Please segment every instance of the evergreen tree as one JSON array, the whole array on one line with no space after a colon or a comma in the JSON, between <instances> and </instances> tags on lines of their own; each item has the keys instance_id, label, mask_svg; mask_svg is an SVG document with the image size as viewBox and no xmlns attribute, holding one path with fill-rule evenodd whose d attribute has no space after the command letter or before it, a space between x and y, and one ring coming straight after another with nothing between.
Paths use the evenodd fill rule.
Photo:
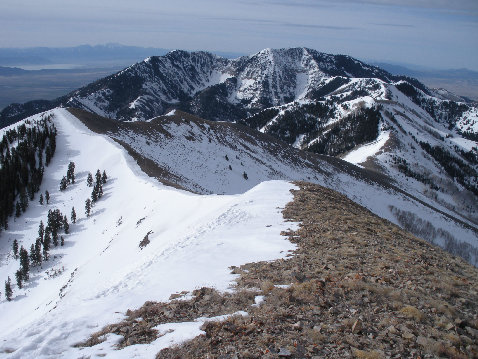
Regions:
<instances>
[{"instance_id":1,"label":"evergreen tree","mask_svg":"<svg viewBox=\"0 0 478 359\"><path fill-rule=\"evenodd\" d=\"M41 265L42 259L41 246L41 242L38 238L35 243L35 249L34 247L36 259L37 261L37 265Z\"/></svg>"},{"instance_id":2,"label":"evergreen tree","mask_svg":"<svg viewBox=\"0 0 478 359\"><path fill-rule=\"evenodd\" d=\"M13 242L12 248L13 248L14 257L17 258L18 258L18 242L16 238Z\"/></svg>"},{"instance_id":3,"label":"evergreen tree","mask_svg":"<svg viewBox=\"0 0 478 359\"><path fill-rule=\"evenodd\" d=\"M248 180L248 176L246 172L244 170L243 175L244 179L247 180Z\"/></svg>"},{"instance_id":4,"label":"evergreen tree","mask_svg":"<svg viewBox=\"0 0 478 359\"><path fill-rule=\"evenodd\" d=\"M22 212L21 206L19 202L16 202L15 211L15 217L17 217L17 218L21 216Z\"/></svg>"},{"instance_id":5,"label":"evergreen tree","mask_svg":"<svg viewBox=\"0 0 478 359\"><path fill-rule=\"evenodd\" d=\"M39 202L42 206L44 202L43 194L40 194Z\"/></svg>"},{"instance_id":6,"label":"evergreen tree","mask_svg":"<svg viewBox=\"0 0 478 359\"><path fill-rule=\"evenodd\" d=\"M20 249L20 269L22 273L22 277L25 282L29 279L29 268L30 264L28 252L27 250L23 248L23 245Z\"/></svg>"},{"instance_id":7,"label":"evergreen tree","mask_svg":"<svg viewBox=\"0 0 478 359\"><path fill-rule=\"evenodd\" d=\"M52 231L52 241L54 246L57 247L59 243L58 239L58 235L57 232Z\"/></svg>"},{"instance_id":8,"label":"evergreen tree","mask_svg":"<svg viewBox=\"0 0 478 359\"><path fill-rule=\"evenodd\" d=\"M85 212L88 218L90 216L91 208L91 200L88 198L85 202Z\"/></svg>"},{"instance_id":9,"label":"evergreen tree","mask_svg":"<svg viewBox=\"0 0 478 359\"><path fill-rule=\"evenodd\" d=\"M22 187L22 188L20 191L20 205L22 212L25 212L28 206L28 198L27 194L25 190L26 189Z\"/></svg>"},{"instance_id":10,"label":"evergreen tree","mask_svg":"<svg viewBox=\"0 0 478 359\"><path fill-rule=\"evenodd\" d=\"M73 206L71 213L71 220L75 225L76 221L76 213L74 208Z\"/></svg>"},{"instance_id":11,"label":"evergreen tree","mask_svg":"<svg viewBox=\"0 0 478 359\"><path fill-rule=\"evenodd\" d=\"M101 198L103 194L102 184L100 183L98 183L97 186L97 190L98 198Z\"/></svg>"},{"instance_id":12,"label":"evergreen tree","mask_svg":"<svg viewBox=\"0 0 478 359\"><path fill-rule=\"evenodd\" d=\"M101 183L101 173L99 169L98 169L95 175L96 183Z\"/></svg>"},{"instance_id":13,"label":"evergreen tree","mask_svg":"<svg viewBox=\"0 0 478 359\"><path fill-rule=\"evenodd\" d=\"M66 214L63 219L63 227L66 235L67 234L69 233L69 225Z\"/></svg>"},{"instance_id":14,"label":"evergreen tree","mask_svg":"<svg viewBox=\"0 0 478 359\"><path fill-rule=\"evenodd\" d=\"M43 241L43 240L45 232L43 221L41 219L39 226L38 234L39 236L40 241L44 242Z\"/></svg>"},{"instance_id":15,"label":"evergreen tree","mask_svg":"<svg viewBox=\"0 0 478 359\"><path fill-rule=\"evenodd\" d=\"M105 184L107 180L107 175L104 169L102 176L102 183Z\"/></svg>"},{"instance_id":16,"label":"evergreen tree","mask_svg":"<svg viewBox=\"0 0 478 359\"><path fill-rule=\"evenodd\" d=\"M35 186L33 182L29 182L27 185L27 189L28 197L30 200L31 201L33 201L35 192L34 187Z\"/></svg>"},{"instance_id":17,"label":"evergreen tree","mask_svg":"<svg viewBox=\"0 0 478 359\"><path fill-rule=\"evenodd\" d=\"M61 236L61 241L60 242L61 246L64 246L64 238L65 237Z\"/></svg>"},{"instance_id":18,"label":"evergreen tree","mask_svg":"<svg viewBox=\"0 0 478 359\"><path fill-rule=\"evenodd\" d=\"M13 293L11 287L11 280L9 276L7 281L5 281L5 295L7 300L10 301L11 301L12 295Z\"/></svg>"},{"instance_id":19,"label":"evergreen tree","mask_svg":"<svg viewBox=\"0 0 478 359\"><path fill-rule=\"evenodd\" d=\"M63 176L60 183L60 191L62 191L66 189L68 184L67 178L64 176Z\"/></svg>"},{"instance_id":20,"label":"evergreen tree","mask_svg":"<svg viewBox=\"0 0 478 359\"><path fill-rule=\"evenodd\" d=\"M15 274L16 282L19 289L23 288L22 287L22 274L21 270L17 270Z\"/></svg>"},{"instance_id":21,"label":"evergreen tree","mask_svg":"<svg viewBox=\"0 0 478 359\"><path fill-rule=\"evenodd\" d=\"M75 166L74 162L70 162L68 166L67 175L67 179L69 183L71 183L70 182L74 184L75 182L75 173L74 175Z\"/></svg>"},{"instance_id":22,"label":"evergreen tree","mask_svg":"<svg viewBox=\"0 0 478 359\"><path fill-rule=\"evenodd\" d=\"M30 258L30 262L32 266L34 266L36 265L38 261L36 257L35 246L34 244L31 244L29 258Z\"/></svg>"},{"instance_id":23,"label":"evergreen tree","mask_svg":"<svg viewBox=\"0 0 478 359\"><path fill-rule=\"evenodd\" d=\"M91 173L88 173L87 180L87 186L90 187L93 185L93 178Z\"/></svg>"},{"instance_id":24,"label":"evergreen tree","mask_svg":"<svg viewBox=\"0 0 478 359\"><path fill-rule=\"evenodd\" d=\"M45 191L45 195L46 203L49 204L50 196L49 192L47 191Z\"/></svg>"},{"instance_id":25,"label":"evergreen tree","mask_svg":"<svg viewBox=\"0 0 478 359\"><path fill-rule=\"evenodd\" d=\"M95 185L93 189L91 194L91 198L92 202L96 202L98 199L98 187Z\"/></svg>"},{"instance_id":26,"label":"evergreen tree","mask_svg":"<svg viewBox=\"0 0 478 359\"><path fill-rule=\"evenodd\" d=\"M49 227L46 227L45 230L45 234L43 244L43 260L47 261L49 256L48 257L48 253L50 249L51 240L51 236Z\"/></svg>"}]
</instances>

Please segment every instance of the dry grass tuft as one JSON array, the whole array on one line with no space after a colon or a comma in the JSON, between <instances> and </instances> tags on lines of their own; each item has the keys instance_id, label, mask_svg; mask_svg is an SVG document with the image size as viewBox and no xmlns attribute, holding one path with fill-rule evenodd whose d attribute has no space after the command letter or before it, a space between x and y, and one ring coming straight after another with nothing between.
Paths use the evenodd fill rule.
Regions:
<instances>
[{"instance_id":1,"label":"dry grass tuft","mask_svg":"<svg viewBox=\"0 0 478 359\"><path fill-rule=\"evenodd\" d=\"M354 356L359 359L380 359L384 357L382 353L378 351L374 350L370 351L367 351L355 349L353 352Z\"/></svg>"},{"instance_id":2,"label":"dry grass tuft","mask_svg":"<svg viewBox=\"0 0 478 359\"><path fill-rule=\"evenodd\" d=\"M269 294L275 287L273 282L269 280L265 280L261 285L261 290L263 294Z\"/></svg>"},{"instance_id":3,"label":"dry grass tuft","mask_svg":"<svg viewBox=\"0 0 478 359\"><path fill-rule=\"evenodd\" d=\"M409 318L414 319L414 320L419 322L423 320L425 317L425 315L419 310L415 307L410 305L407 305L400 310L400 312Z\"/></svg>"}]
</instances>

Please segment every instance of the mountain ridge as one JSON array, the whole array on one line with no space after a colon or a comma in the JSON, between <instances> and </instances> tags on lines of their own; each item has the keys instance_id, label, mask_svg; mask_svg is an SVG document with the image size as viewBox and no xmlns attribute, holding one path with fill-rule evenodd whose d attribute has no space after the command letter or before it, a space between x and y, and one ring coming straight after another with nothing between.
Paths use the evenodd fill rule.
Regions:
<instances>
[{"instance_id":1,"label":"mountain ridge","mask_svg":"<svg viewBox=\"0 0 478 359\"><path fill-rule=\"evenodd\" d=\"M20 286L13 284L13 299L0 301L2 337L0 356L15 358L39 358L93 356L107 354L120 357L153 357L161 350L201 334L204 321L217 320L219 325L231 323L225 316L245 309L252 315L261 314L249 308L249 304L260 304L260 296L265 300L264 313L273 305L282 319L282 308L293 307L286 318L302 320L307 328L319 310L331 324L338 322L367 336L354 338L362 345L370 342L368 327L376 333L396 324L399 343L422 335L418 345L446 340L449 329L432 332L437 320L444 319L442 327L461 319L460 341L455 340L443 349L472 354L475 347L467 347L476 325L468 312L473 311L475 293L467 293L465 302L456 299L476 280L476 269L409 235L373 213L403 226L435 235L428 240L477 262L476 233L409 196L370 180L374 173L336 158L304 152L270 136L239 125L207 121L176 111L148 122L123 122L103 119L80 110L57 109L23 120L17 127L33 127L47 115L57 129L55 155L45 170L39 193L49 192L49 203L38 201L38 193L24 213L14 219L0 237L0 273L3 279L13 276L19 265L11 243L17 240L22 253L39 241L38 224L54 209L67 214L76 207L77 218L62 235L61 243L50 248L50 258L30 267L30 277ZM231 195L199 195L169 187L145 175L139 165L145 158L177 177L169 179L201 193L222 193L226 187ZM246 291L246 300L231 294L228 298L238 303L236 311L220 312L215 303L229 304L213 291L229 291L234 279L247 270L240 280L262 289L257 292ZM374 309L358 324L343 322L344 317L333 314L328 303L353 308L366 300ZM88 186L88 174L97 169L105 170L108 175L99 198L94 196L96 186ZM289 345L290 331L300 336L301 323L294 327L286 320L287 325L278 327L282 345ZM352 290L338 297L350 299L353 306L332 300L342 284ZM313 252L287 261L299 243L312 245L301 253ZM334 327L321 329L333 341L342 331ZM284 181L295 177L307 179L327 187ZM69 173L73 163L75 181L63 187L65 173ZM374 326L375 318L397 318L397 322ZM89 342L88 337L104 327L109 328L105 335ZM136 159L129 157L119 140L140 155ZM390 305L379 293L391 293L397 304ZM320 299L315 309L300 303ZM402 328L414 312L419 320ZM396 354L407 352L397 347L383 350ZM85 199L96 198L90 209ZM323 295L318 292L322 280L325 285ZM349 346L337 350L355 353ZM84 125L97 126L97 134ZM79 120L80 112L91 119ZM288 205L294 193L298 200ZM457 308L455 314L442 308ZM152 301L169 302L165 307ZM326 344L323 355L333 347ZM299 186L308 188L308 192L299 191ZM179 305L172 298L180 298L183 302ZM267 347L275 353L281 348ZM198 319L203 312L208 319ZM279 232L291 237L287 241ZM13 126L0 132L13 131ZM94 346L84 346L85 340Z\"/></svg>"},{"instance_id":2,"label":"mountain ridge","mask_svg":"<svg viewBox=\"0 0 478 359\"><path fill-rule=\"evenodd\" d=\"M123 146L145 172L165 183L198 193L235 194L244 192L263 181L272 180L302 180L320 184L344 194L358 203L366 207L374 213L406 228L413 233L432 242L441 243L440 234L446 232L455 237L459 227L471 230L468 242L473 248L478 237L477 224L461 213L451 210L438 201L432 201L392 178L375 171L359 167L337 158L302 151L292 148L282 141L273 138L269 135L259 133L247 127L225 122L207 121L177 110L147 122L120 122L99 117L83 110L68 109L93 132L106 135ZM424 225L417 219L421 216L427 222L436 215L455 223L458 227L429 230L438 223ZM407 201L412 201L417 207L412 210L405 204L398 205L402 197ZM370 200L373 191L378 199ZM423 232L422 228L428 228L429 234ZM426 208L427 215L423 215L423 208ZM387 192L394 193L390 198ZM420 216L417 211L422 211Z\"/></svg>"},{"instance_id":3,"label":"mountain ridge","mask_svg":"<svg viewBox=\"0 0 478 359\"><path fill-rule=\"evenodd\" d=\"M478 108L468 103L452 101L449 94L429 89L417 80L401 76L395 76L380 68L368 65L349 56L325 54L308 48L265 49L254 54L230 60L205 52L172 51L164 56L150 57L115 74L97 81L53 102L34 102L23 105L13 105L3 111L0 118L3 122L59 105L81 108L97 114L117 120L147 121L175 110L181 110L208 120L238 122L261 132L269 134L297 148L316 153L345 158L355 164L383 173L396 180L400 188L411 188L408 192L423 201L432 201L478 224L478 208L476 199L478 191L478 146L476 140L478 128Z\"/></svg>"}]
</instances>

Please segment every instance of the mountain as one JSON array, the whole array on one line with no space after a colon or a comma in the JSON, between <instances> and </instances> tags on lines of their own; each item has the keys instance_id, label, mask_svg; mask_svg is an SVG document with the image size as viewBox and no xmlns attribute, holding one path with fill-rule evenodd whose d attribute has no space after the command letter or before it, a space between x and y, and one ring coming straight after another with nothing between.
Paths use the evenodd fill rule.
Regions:
<instances>
[{"instance_id":1,"label":"mountain","mask_svg":"<svg viewBox=\"0 0 478 359\"><path fill-rule=\"evenodd\" d=\"M181 110L208 120L237 122L281 140L296 148L319 154L340 157L347 161L393 178L395 186L423 201L476 225L478 221L478 148L477 144L478 120L478 107L446 91L430 89L415 79L396 75L344 55L329 55L305 48L266 49L255 54L230 60L205 52L173 51L161 57L154 56L51 102L35 101L20 105L12 105L2 111L1 121L5 124L34 113L61 105L83 109L119 121L148 121L176 110Z\"/></svg>"},{"instance_id":2,"label":"mountain","mask_svg":"<svg viewBox=\"0 0 478 359\"><path fill-rule=\"evenodd\" d=\"M29 72L20 68L12 67L4 67L0 66L0 76L18 76L25 75Z\"/></svg>"},{"instance_id":3,"label":"mountain","mask_svg":"<svg viewBox=\"0 0 478 359\"><path fill-rule=\"evenodd\" d=\"M392 225L411 226L417 233L476 264L478 258L476 226L440 205L416 198L395 185L392 179L333 157L304 152L274 138L239 124L208 121L178 110L146 122L120 122L78 109L59 108L34 116L1 130L3 163L19 163L13 159L31 153L25 143L43 143L48 150L34 151L35 166L43 167L41 184L24 210L10 220L0 235L0 280L11 278L12 297L9 302L2 291L0 306L0 358L64 358L90 356L136 357L153 358L158 352L207 332L217 342L199 346L207 351L210 345L222 347L224 334L211 334L211 323L228 325L230 334L243 329L253 336L263 328L275 327L276 343L247 350L300 350L303 344L293 347L297 334L311 342L310 349L339 351L334 356L376 348L404 356L409 338L416 339L421 351L474 354L475 312L477 269ZM24 267L12 248L16 239L20 253L28 252L30 265L21 288L15 283L15 273ZM250 313L255 318L271 318L248 326L227 324ZM66 215L58 228L43 231L43 242L38 239L40 222L54 226L56 214ZM31 254L41 247L56 233L58 239L40 259ZM390 339L378 337L379 330L397 334L394 347L379 347ZM355 336L342 346L331 343L348 330ZM91 181L96 184L88 186L88 175L98 172L108 175ZM327 324L312 336L315 319ZM48 128L49 138L42 142L38 128ZM453 325L457 338L440 346L441 341L448 340ZM39 196L49 191L49 200L39 203ZM240 291L232 292L230 287L237 278ZM289 180L306 180L320 185L293 183ZM86 212L85 199L97 198ZM72 207L76 210L75 224L71 218ZM240 342L242 335L232 335ZM236 350L246 350L242 343Z\"/></svg>"},{"instance_id":4,"label":"mountain","mask_svg":"<svg viewBox=\"0 0 478 359\"><path fill-rule=\"evenodd\" d=\"M477 263L477 224L462 214L450 209L448 202L428 198L416 182L401 182L371 170L361 168L337 158L302 151L270 136L241 125L214 121L206 121L186 113L176 110L147 122L121 122L101 117L79 109L69 109L72 113L91 130L99 134L106 135L124 147L137 162L143 171L169 185L201 194L240 194L267 180L300 180L316 183L340 192L379 216L399 225L420 237L462 256L472 263Z\"/></svg>"}]
</instances>

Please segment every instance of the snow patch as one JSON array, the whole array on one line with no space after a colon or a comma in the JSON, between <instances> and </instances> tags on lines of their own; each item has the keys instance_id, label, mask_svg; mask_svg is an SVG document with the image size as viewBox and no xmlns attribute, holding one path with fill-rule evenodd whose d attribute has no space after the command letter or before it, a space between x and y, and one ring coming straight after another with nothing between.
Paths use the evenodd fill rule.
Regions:
<instances>
[{"instance_id":1,"label":"snow patch","mask_svg":"<svg viewBox=\"0 0 478 359\"><path fill-rule=\"evenodd\" d=\"M376 155L382 148L390 137L390 131L386 131L381 133L376 140L370 143L363 145L356 149L348 153L343 159L350 163L357 164L365 162L367 158Z\"/></svg>"}]
</instances>

